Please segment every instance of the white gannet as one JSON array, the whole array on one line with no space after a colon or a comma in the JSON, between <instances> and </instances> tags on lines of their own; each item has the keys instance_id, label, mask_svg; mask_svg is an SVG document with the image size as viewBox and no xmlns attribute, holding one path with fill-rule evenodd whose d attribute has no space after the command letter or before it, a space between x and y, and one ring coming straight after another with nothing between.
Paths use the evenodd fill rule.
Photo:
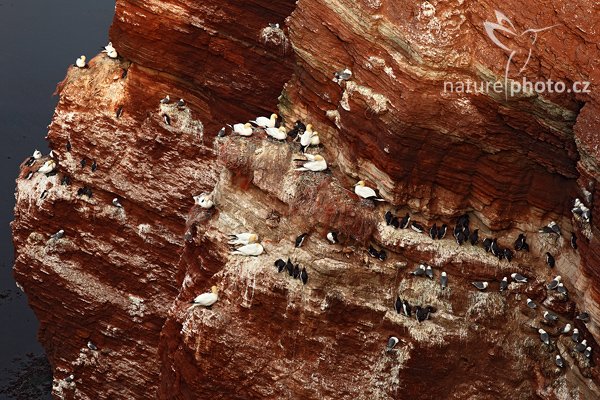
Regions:
<instances>
[{"instance_id":1,"label":"white gannet","mask_svg":"<svg viewBox=\"0 0 600 400\"><path fill-rule=\"evenodd\" d=\"M297 137L299 137L303 153L304 152L306 148L310 146L312 141L313 136L318 135L318 133L317 132L312 130L312 125L308 124L305 131L301 134Z\"/></svg>"},{"instance_id":2,"label":"white gannet","mask_svg":"<svg viewBox=\"0 0 600 400\"><path fill-rule=\"evenodd\" d=\"M230 241L229 239L228 244L233 245L245 245L258 242L258 235L254 233L247 232L243 233L229 235Z\"/></svg>"},{"instance_id":3,"label":"white gannet","mask_svg":"<svg viewBox=\"0 0 600 400\"><path fill-rule=\"evenodd\" d=\"M56 162L53 160L47 160L37 171L38 173L42 173L46 174L51 172L55 169L56 165Z\"/></svg>"},{"instance_id":4,"label":"white gannet","mask_svg":"<svg viewBox=\"0 0 600 400\"><path fill-rule=\"evenodd\" d=\"M280 126L279 128L266 128L265 131L267 135L277 140L281 141L285 141L287 138L287 133L284 127Z\"/></svg>"},{"instance_id":5,"label":"white gannet","mask_svg":"<svg viewBox=\"0 0 600 400\"><path fill-rule=\"evenodd\" d=\"M356 194L360 197L377 201L385 201L384 199L380 198L379 198L374 189L371 188L366 186L364 181L361 180L355 184L355 194Z\"/></svg>"},{"instance_id":6,"label":"white gannet","mask_svg":"<svg viewBox=\"0 0 600 400\"><path fill-rule=\"evenodd\" d=\"M241 136L245 136L247 137L252 135L253 131L253 129L250 123L242 124L243 123L239 123L234 125L233 126L233 132L238 134Z\"/></svg>"},{"instance_id":7,"label":"white gannet","mask_svg":"<svg viewBox=\"0 0 600 400\"><path fill-rule=\"evenodd\" d=\"M230 254L236 255L253 256L257 256L263 253L264 249L262 245L259 243L251 243L238 248Z\"/></svg>"},{"instance_id":8,"label":"white gannet","mask_svg":"<svg viewBox=\"0 0 600 400\"><path fill-rule=\"evenodd\" d=\"M323 171L327 169L327 164L325 160L321 155L317 154L318 155L305 154L308 161L302 164L302 167L294 169L297 171L311 171L316 172ZM296 161L305 161L303 160L293 160Z\"/></svg>"},{"instance_id":9,"label":"white gannet","mask_svg":"<svg viewBox=\"0 0 600 400\"><path fill-rule=\"evenodd\" d=\"M276 122L278 115L274 113L269 117L271 118L263 117L259 117L255 119L257 120L251 121L249 122L251 122L262 128L271 128L275 127Z\"/></svg>"},{"instance_id":10,"label":"white gannet","mask_svg":"<svg viewBox=\"0 0 600 400\"><path fill-rule=\"evenodd\" d=\"M77 59L75 63L75 66L79 68L84 68L87 66L86 61L86 57L87 56L83 55Z\"/></svg>"},{"instance_id":11,"label":"white gannet","mask_svg":"<svg viewBox=\"0 0 600 400\"><path fill-rule=\"evenodd\" d=\"M320 145L320 139L317 132L315 132L311 138L310 145L312 146L316 146Z\"/></svg>"},{"instance_id":12,"label":"white gannet","mask_svg":"<svg viewBox=\"0 0 600 400\"><path fill-rule=\"evenodd\" d=\"M217 286L211 286L211 292L207 292L199 295L191 302L192 305L190 309L196 306L200 306L209 307L213 305L218 299L218 290Z\"/></svg>"},{"instance_id":13,"label":"white gannet","mask_svg":"<svg viewBox=\"0 0 600 400\"><path fill-rule=\"evenodd\" d=\"M198 205L202 207L202 208L209 209L213 207L214 203L212 199L212 194L203 193L201 194L193 197L196 205Z\"/></svg>"},{"instance_id":14,"label":"white gannet","mask_svg":"<svg viewBox=\"0 0 600 400\"><path fill-rule=\"evenodd\" d=\"M102 52L106 53L109 58L116 59L118 56L118 54L115 48L113 47L112 42L109 42L107 46L105 46L103 51Z\"/></svg>"},{"instance_id":15,"label":"white gannet","mask_svg":"<svg viewBox=\"0 0 600 400\"><path fill-rule=\"evenodd\" d=\"M36 160L41 158L42 157L42 153L38 150L36 149L33 154L33 158Z\"/></svg>"}]
</instances>

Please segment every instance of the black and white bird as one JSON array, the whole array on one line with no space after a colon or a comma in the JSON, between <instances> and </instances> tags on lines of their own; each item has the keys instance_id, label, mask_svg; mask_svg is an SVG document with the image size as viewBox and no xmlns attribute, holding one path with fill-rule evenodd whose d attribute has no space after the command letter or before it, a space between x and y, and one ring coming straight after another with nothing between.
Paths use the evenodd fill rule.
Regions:
<instances>
[{"instance_id":1,"label":"black and white bird","mask_svg":"<svg viewBox=\"0 0 600 400\"><path fill-rule=\"evenodd\" d=\"M424 264L420 264L411 274L417 276L424 276L426 271L426 267Z\"/></svg>"},{"instance_id":2,"label":"black and white bird","mask_svg":"<svg viewBox=\"0 0 600 400\"><path fill-rule=\"evenodd\" d=\"M402 311L405 316L410 317L411 317L412 312L412 308L406 299L403 302L402 307Z\"/></svg>"},{"instance_id":3,"label":"black and white bird","mask_svg":"<svg viewBox=\"0 0 600 400\"><path fill-rule=\"evenodd\" d=\"M577 250L577 238L575 234L575 233L572 232L571 235L570 243L572 248L575 250Z\"/></svg>"},{"instance_id":4,"label":"black and white bird","mask_svg":"<svg viewBox=\"0 0 600 400\"><path fill-rule=\"evenodd\" d=\"M561 276L559 274L557 277L556 275L548 285L547 283L547 289L552 290L558 289L557 288L561 280Z\"/></svg>"},{"instance_id":5,"label":"black and white bird","mask_svg":"<svg viewBox=\"0 0 600 400\"><path fill-rule=\"evenodd\" d=\"M540 336L540 339L544 344L549 345L550 345L550 339L549 335L545 330L540 328L539 330L538 328L538 332Z\"/></svg>"},{"instance_id":6,"label":"black and white bird","mask_svg":"<svg viewBox=\"0 0 600 400\"><path fill-rule=\"evenodd\" d=\"M558 293L567 296L568 294L568 292L566 288L562 282L558 284L557 289L556 289Z\"/></svg>"},{"instance_id":7,"label":"black and white bird","mask_svg":"<svg viewBox=\"0 0 600 400\"><path fill-rule=\"evenodd\" d=\"M442 224L442 226L438 229L437 236L438 240L440 240L444 238L447 232L447 226L446 224Z\"/></svg>"},{"instance_id":8,"label":"black and white bird","mask_svg":"<svg viewBox=\"0 0 600 400\"><path fill-rule=\"evenodd\" d=\"M371 245L370 245L368 250L368 254L372 257L378 259L379 257L379 251L376 249Z\"/></svg>"},{"instance_id":9,"label":"black and white bird","mask_svg":"<svg viewBox=\"0 0 600 400\"><path fill-rule=\"evenodd\" d=\"M567 323L560 331L561 334L565 334L570 332L572 327L571 324Z\"/></svg>"},{"instance_id":10,"label":"black and white bird","mask_svg":"<svg viewBox=\"0 0 600 400\"><path fill-rule=\"evenodd\" d=\"M489 283L484 281L475 281L477 282L472 282L472 285L476 287L478 290L482 291L486 289L489 285Z\"/></svg>"},{"instance_id":11,"label":"black and white bird","mask_svg":"<svg viewBox=\"0 0 600 400\"><path fill-rule=\"evenodd\" d=\"M518 283L527 283L527 278L517 273L512 273L511 276L512 280Z\"/></svg>"},{"instance_id":12,"label":"black and white bird","mask_svg":"<svg viewBox=\"0 0 600 400\"><path fill-rule=\"evenodd\" d=\"M345 68L345 69L334 72L334 78L332 79L334 82L339 84L343 81L348 80L352 77L352 73L350 69L349 68Z\"/></svg>"},{"instance_id":13,"label":"black and white bird","mask_svg":"<svg viewBox=\"0 0 600 400\"><path fill-rule=\"evenodd\" d=\"M308 281L308 274L305 268L304 266L300 274L300 278L303 283L303 285L306 285Z\"/></svg>"},{"instance_id":14,"label":"black and white bird","mask_svg":"<svg viewBox=\"0 0 600 400\"><path fill-rule=\"evenodd\" d=\"M177 107L180 108L181 108L185 107L185 103L186 104L184 100L183 99L179 99L177 103Z\"/></svg>"},{"instance_id":15,"label":"black and white bird","mask_svg":"<svg viewBox=\"0 0 600 400\"><path fill-rule=\"evenodd\" d=\"M500 254L500 248L497 242L497 239L493 238L491 243L490 248L491 253L495 256L498 257Z\"/></svg>"},{"instance_id":16,"label":"black and white bird","mask_svg":"<svg viewBox=\"0 0 600 400\"><path fill-rule=\"evenodd\" d=\"M160 100L160 104L168 104L170 101L170 97L171 96L167 95L165 97Z\"/></svg>"},{"instance_id":17,"label":"black and white bird","mask_svg":"<svg viewBox=\"0 0 600 400\"><path fill-rule=\"evenodd\" d=\"M427 277L431 280L435 279L434 278L434 274L431 266L427 265L426 268L425 273Z\"/></svg>"},{"instance_id":18,"label":"black and white bird","mask_svg":"<svg viewBox=\"0 0 600 400\"><path fill-rule=\"evenodd\" d=\"M424 227L420 224L414 221L412 221L411 225L411 229L418 233L422 233L424 231Z\"/></svg>"},{"instance_id":19,"label":"black and white bird","mask_svg":"<svg viewBox=\"0 0 600 400\"><path fill-rule=\"evenodd\" d=\"M574 349L578 352L584 352L587 346L587 342L585 339L578 343L576 344Z\"/></svg>"},{"instance_id":20,"label":"black and white bird","mask_svg":"<svg viewBox=\"0 0 600 400\"><path fill-rule=\"evenodd\" d=\"M590 319L590 317L589 313L585 312L582 312L576 316L576 319L580 320L587 323Z\"/></svg>"},{"instance_id":21,"label":"black and white bird","mask_svg":"<svg viewBox=\"0 0 600 400\"><path fill-rule=\"evenodd\" d=\"M221 138L226 136L226 127L222 127L219 131L218 130L217 137Z\"/></svg>"},{"instance_id":22,"label":"black and white bird","mask_svg":"<svg viewBox=\"0 0 600 400\"><path fill-rule=\"evenodd\" d=\"M429 319L431 311L432 310L430 306L424 307L417 306L415 310L415 315L418 322L421 322L426 320Z\"/></svg>"},{"instance_id":23,"label":"black and white bird","mask_svg":"<svg viewBox=\"0 0 600 400\"><path fill-rule=\"evenodd\" d=\"M587 359L591 359L592 352L592 348L593 347L589 346L585 348L584 355Z\"/></svg>"},{"instance_id":24,"label":"black and white bird","mask_svg":"<svg viewBox=\"0 0 600 400\"><path fill-rule=\"evenodd\" d=\"M526 303L528 308L533 309L535 309L537 306L533 300L529 298L527 298Z\"/></svg>"},{"instance_id":25,"label":"black and white bird","mask_svg":"<svg viewBox=\"0 0 600 400\"><path fill-rule=\"evenodd\" d=\"M397 344L398 344L399 340L397 337L393 336L391 336L388 341L386 347L386 352L391 352Z\"/></svg>"},{"instance_id":26,"label":"black and white bird","mask_svg":"<svg viewBox=\"0 0 600 400\"><path fill-rule=\"evenodd\" d=\"M62 229L58 231L51 236L51 239L56 240L60 239L65 236L65 231Z\"/></svg>"},{"instance_id":27,"label":"black and white bird","mask_svg":"<svg viewBox=\"0 0 600 400\"><path fill-rule=\"evenodd\" d=\"M437 225L435 222L434 225L430 228L429 232L429 236L434 240L437 238L437 234L438 230Z\"/></svg>"},{"instance_id":28,"label":"black and white bird","mask_svg":"<svg viewBox=\"0 0 600 400\"><path fill-rule=\"evenodd\" d=\"M411 217L410 219L410 217L408 213L406 213L406 214L400 221L400 226L398 226L402 229L405 229L409 227ZM438 239L439 237L439 231L438 233Z\"/></svg>"},{"instance_id":29,"label":"black and white bird","mask_svg":"<svg viewBox=\"0 0 600 400\"><path fill-rule=\"evenodd\" d=\"M557 354L555 358L555 364L560 368L564 368L565 364L565 363L562 357L561 356Z\"/></svg>"},{"instance_id":30,"label":"black and white bird","mask_svg":"<svg viewBox=\"0 0 600 400\"><path fill-rule=\"evenodd\" d=\"M555 260L553 256L548 252L547 251L545 256L546 258L546 262L549 267L552 268L555 266Z\"/></svg>"},{"instance_id":31,"label":"black and white bird","mask_svg":"<svg viewBox=\"0 0 600 400\"><path fill-rule=\"evenodd\" d=\"M478 236L479 229L475 229L471 234L469 238L469 240L472 246L478 245L477 244L479 240L479 234Z\"/></svg>"},{"instance_id":32,"label":"black and white bird","mask_svg":"<svg viewBox=\"0 0 600 400\"><path fill-rule=\"evenodd\" d=\"M442 272L440 279L441 290L447 288L448 284L448 278L446 272Z\"/></svg>"},{"instance_id":33,"label":"black and white bird","mask_svg":"<svg viewBox=\"0 0 600 400\"><path fill-rule=\"evenodd\" d=\"M386 222L386 224L388 227L391 223L394 216L391 212L391 211L388 210L384 215L384 218Z\"/></svg>"},{"instance_id":34,"label":"black and white bird","mask_svg":"<svg viewBox=\"0 0 600 400\"><path fill-rule=\"evenodd\" d=\"M123 110L124 109L123 106L119 106L116 111L115 114L116 118L118 119L122 116Z\"/></svg>"},{"instance_id":35,"label":"black and white bird","mask_svg":"<svg viewBox=\"0 0 600 400\"><path fill-rule=\"evenodd\" d=\"M300 267L299 269L299 264L296 264L294 267L293 271L292 276L294 279L299 279L301 272Z\"/></svg>"},{"instance_id":36,"label":"black and white bird","mask_svg":"<svg viewBox=\"0 0 600 400\"><path fill-rule=\"evenodd\" d=\"M399 314L402 312L403 305L402 301L398 295L394 304L394 308L398 315Z\"/></svg>"},{"instance_id":37,"label":"black and white bird","mask_svg":"<svg viewBox=\"0 0 600 400\"><path fill-rule=\"evenodd\" d=\"M97 170L97 164L96 160L93 160L91 167L91 171L94 172Z\"/></svg>"},{"instance_id":38,"label":"black and white bird","mask_svg":"<svg viewBox=\"0 0 600 400\"><path fill-rule=\"evenodd\" d=\"M332 244L336 244L339 242L338 237L338 235L336 231L331 231L327 233L327 240Z\"/></svg>"},{"instance_id":39,"label":"black and white bird","mask_svg":"<svg viewBox=\"0 0 600 400\"><path fill-rule=\"evenodd\" d=\"M278 269L278 273L280 273L284 270L286 266L286 262L282 259L279 259L275 261L274 264L277 268Z\"/></svg>"},{"instance_id":40,"label":"black and white bird","mask_svg":"<svg viewBox=\"0 0 600 400\"><path fill-rule=\"evenodd\" d=\"M300 248L303 244L305 240L308 235L308 233L302 233L302 234L298 236L295 240L295 248Z\"/></svg>"},{"instance_id":41,"label":"black and white bird","mask_svg":"<svg viewBox=\"0 0 600 400\"><path fill-rule=\"evenodd\" d=\"M294 266L290 259L289 257L286 263L286 267L285 265L286 271L287 271L289 276L293 276L294 268Z\"/></svg>"},{"instance_id":42,"label":"black and white bird","mask_svg":"<svg viewBox=\"0 0 600 400\"><path fill-rule=\"evenodd\" d=\"M488 238L485 238L482 243L484 248L486 252L490 252L491 251L492 239Z\"/></svg>"},{"instance_id":43,"label":"black and white bird","mask_svg":"<svg viewBox=\"0 0 600 400\"><path fill-rule=\"evenodd\" d=\"M526 239L525 235L521 233L516 240L514 244L514 248L517 252L518 251L524 250L526 243Z\"/></svg>"},{"instance_id":44,"label":"black and white bird","mask_svg":"<svg viewBox=\"0 0 600 400\"><path fill-rule=\"evenodd\" d=\"M508 262L512 261L513 256L513 252L508 248L504 248L503 251L503 256Z\"/></svg>"},{"instance_id":45,"label":"black and white bird","mask_svg":"<svg viewBox=\"0 0 600 400\"><path fill-rule=\"evenodd\" d=\"M90 350L95 351L99 350L98 349L96 345L94 345L94 343L90 341L87 342L87 346Z\"/></svg>"},{"instance_id":46,"label":"black and white bird","mask_svg":"<svg viewBox=\"0 0 600 400\"><path fill-rule=\"evenodd\" d=\"M552 221L548 225L543 227L538 230L539 233L556 234L561 235L561 233L560 228L556 222Z\"/></svg>"},{"instance_id":47,"label":"black and white bird","mask_svg":"<svg viewBox=\"0 0 600 400\"><path fill-rule=\"evenodd\" d=\"M501 281L500 283L500 287L499 291L501 292L507 289L508 287L508 279L505 275Z\"/></svg>"},{"instance_id":48,"label":"black and white bird","mask_svg":"<svg viewBox=\"0 0 600 400\"><path fill-rule=\"evenodd\" d=\"M558 320L559 318L557 315L551 312L547 311L546 310L543 314L543 318L548 321L554 322Z\"/></svg>"},{"instance_id":49,"label":"black and white bird","mask_svg":"<svg viewBox=\"0 0 600 400\"><path fill-rule=\"evenodd\" d=\"M119 208L123 208L122 204L120 203L118 198L113 198L112 203L115 207Z\"/></svg>"},{"instance_id":50,"label":"black and white bird","mask_svg":"<svg viewBox=\"0 0 600 400\"><path fill-rule=\"evenodd\" d=\"M580 338L579 330L576 327L573 331L571 338L573 342L578 343Z\"/></svg>"}]
</instances>

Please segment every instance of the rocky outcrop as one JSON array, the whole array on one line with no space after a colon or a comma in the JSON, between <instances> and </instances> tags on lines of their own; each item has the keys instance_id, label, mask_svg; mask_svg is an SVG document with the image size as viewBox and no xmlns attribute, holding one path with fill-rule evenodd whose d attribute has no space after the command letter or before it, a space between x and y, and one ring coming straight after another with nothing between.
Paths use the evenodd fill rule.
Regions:
<instances>
[{"instance_id":1,"label":"rocky outcrop","mask_svg":"<svg viewBox=\"0 0 600 400\"><path fill-rule=\"evenodd\" d=\"M598 49L594 4L538 3L401 3L386 1L255 1L247 3L118 0L110 37L122 58L95 57L86 70L71 67L57 91L60 99L47 136L58 164L55 176L35 173L47 157L22 167L17 186L14 228L15 273L41 323L40 336L54 370L53 394L57 398L219 398L230 399L275 398L594 398L599 395L596 351L600 316L597 264L600 258L595 220L598 173ZM463 93L444 91L445 81L502 81L507 54L491 42L482 24L496 20L495 10L510 11L515 31L559 25L539 34L533 47L519 35L504 35L516 52L515 63L530 80L591 81L590 93L532 94ZM329 163L327 173L294 172L298 143L270 141L259 131L250 138L215 136L220 127L270 113L278 109L288 128L298 119L312 123L322 139L319 151ZM526 232L531 251L500 262L479 246L457 245L450 235L457 217L466 212L482 237L497 237L502 247L511 247L518 233ZM445 240L432 240L424 233L387 227L382 215L389 209L426 225L446 223L451 227ZM266 252L258 257L231 256L226 235L244 231L257 232ZM395 312L393 305L397 295L415 305L434 307L431 319L420 323ZM570 322L594 348L591 361L573 350L571 338L557 331ZM360 178L377 187L387 202L381 205L354 196L351 188ZM289 257L309 272L307 285L277 270L272 262ZM189 301L214 285L220 288L219 301L209 309L190 307ZM570 213L575 197L583 199L593 212L591 225ZM498 292L498 282L515 271L529 277L528 284L511 283L507 292ZM546 289L545 284L558 273L569 291L568 298ZM436 280L412 276L410 272L423 261L435 267ZM208 211L194 204L192 196L211 191L216 205ZM563 236L536 233L552 219L561 225ZM331 80L334 70L351 68L353 77L339 84ZM367 256L369 244L389 254L383 262ZM184 106L158 104L164 95L187 100ZM541 344L536 329L542 327L551 335L551 346ZM560 322L550 324L541 317L546 309L559 314ZM401 341L391 353L383 350L391 334ZM294 248L294 238L302 232L310 233L302 248ZM488 291L477 292L471 281L491 281ZM342 243L330 245L325 234L337 230ZM441 270L449 275L449 287L441 290L438 281ZM543 261L546 251L557 257L553 271ZM592 315L587 324L573 318L583 309ZM570 231L579 237L577 251L569 247ZM561 353L568 367L560 370L553 361ZM537 310L526 308L525 298L535 299ZM61 228L66 234L60 239L50 237ZM532 48L529 63L522 58ZM123 208L111 204L116 196Z\"/></svg>"}]
</instances>

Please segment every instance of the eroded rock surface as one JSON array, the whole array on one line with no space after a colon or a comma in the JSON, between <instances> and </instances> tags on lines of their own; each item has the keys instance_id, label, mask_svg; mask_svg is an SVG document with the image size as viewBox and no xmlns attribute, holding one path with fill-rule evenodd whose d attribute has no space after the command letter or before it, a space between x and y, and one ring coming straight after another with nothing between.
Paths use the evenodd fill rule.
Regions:
<instances>
[{"instance_id":1,"label":"eroded rock surface","mask_svg":"<svg viewBox=\"0 0 600 400\"><path fill-rule=\"evenodd\" d=\"M599 397L597 359L600 312L597 224L598 138L598 4L591 2L466 3L323 0L233 2L149 1L118 0L110 37L121 58L94 57L88 69L70 68L57 91L61 97L47 135L58 162L55 176L34 173L48 157L22 168L17 184L14 231L16 277L41 322L40 337L54 370L53 396L68 399L105 398L251 399L266 398L380 399L427 398L591 399ZM534 80L591 81L591 93L505 96L444 92L444 81L502 81L507 55L486 36L483 23L495 19L495 9L509 14L517 30L558 25L540 34L523 74ZM289 128L298 119L314 124L323 146L308 151L324 155L330 168L324 173L297 173L292 160L300 155L297 142L276 143L258 131L251 138L215 136L220 127L279 111ZM480 246L458 246L451 236L457 217L466 212L482 237L497 237L502 247L511 247L518 233L525 232L531 249L509 261L496 259ZM387 227L382 216L388 209L401 216L407 212L422 225L449 224L446 239L433 241L424 233ZM266 252L258 257L231 256L226 235L246 231L257 232ZM435 307L431 319L420 323L395 312L393 306L397 295L415 305ZM289 257L309 271L306 285L273 267L274 260ZM557 331L570 322L593 349L591 361L575 351L571 337ZM377 204L353 195L353 186L360 178L379 189L387 203ZM219 301L209 309L190 307L189 301L214 285L220 288ZM572 215L573 199L586 197L582 189L590 192L591 225ZM514 271L529 277L528 284L513 283L501 294L498 282ZM195 205L192 196L212 191L216 207L207 210ZM419 262L434 266L435 280L410 275ZM568 298L544 287L558 273L569 292ZM552 219L561 225L563 236L536 233ZM333 83L333 71L351 68L352 80ZM187 100L185 107L158 104L164 95ZM389 255L383 262L367 255L369 244ZM338 231L342 242L333 246L325 238L330 229ZM538 327L551 334L551 346L539 342ZM401 341L389 354L384 346L392 334ZM547 251L556 257L556 267L550 271L543 258ZM294 240L302 231L310 234L301 248L294 248ZM490 281L488 291L477 292L471 281ZM552 325L541 318L548 309L561 319ZM449 287L441 290L438 279L443 270L449 275ZM573 319L581 310L591 314L589 323ZM577 251L568 245L571 231L579 238ZM560 353L568 366L559 370L553 361ZM529 43L515 39L511 45L525 51ZM525 306L527 297L539 304L534 311ZM50 237L61 228L66 234L58 240ZM111 204L116 196L123 208Z\"/></svg>"}]
</instances>

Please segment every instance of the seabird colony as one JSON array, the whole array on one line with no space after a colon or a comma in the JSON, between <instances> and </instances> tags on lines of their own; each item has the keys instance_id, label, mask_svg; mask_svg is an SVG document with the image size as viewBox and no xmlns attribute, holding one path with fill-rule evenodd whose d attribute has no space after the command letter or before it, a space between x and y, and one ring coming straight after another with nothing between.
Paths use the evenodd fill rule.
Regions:
<instances>
[{"instance_id":1,"label":"seabird colony","mask_svg":"<svg viewBox=\"0 0 600 400\"><path fill-rule=\"evenodd\" d=\"M312 147L321 148L320 136L311 124L305 124L299 119L288 132L277 114L273 113L268 117L260 116L250 122L227 125L233 134L242 137L249 137L262 132L268 139L284 144L288 138L300 144L300 155L292 160L296 165L295 172L323 172L329 168L322 154L312 154L305 152ZM499 246L497 238L480 238L479 228L471 231L468 213L459 217L453 230L453 237L459 247L468 242L474 247L481 243L485 251L502 260L511 261L514 255L513 250ZM386 224L394 229L411 229L419 234L425 232L433 240L443 240L446 236L448 225L435 223L428 230L407 213L400 218L388 210L384 216ZM264 249L257 234L250 232L230 234L228 243L232 248L231 255L256 257L264 253ZM418 322L426 321L436 309L426 304L413 307L406 301L397 296L393 307L397 313L410 318L413 312ZM288 256L287 262L278 258L274 263L278 273L286 271L290 277L300 280L305 285L309 282L306 267L294 264ZM571 212L580 222L589 224L591 217L591 193L584 189L584 201L576 198ZM354 186L354 193L361 198L378 203L386 200L363 180L359 180ZM191 309L198 306L209 307L218 301L218 288L213 285L210 292L199 294L191 303ZM50 157L28 173L27 179L31 178L34 172L48 176L56 173L57 162L52 151ZM571 337L575 345L574 350L591 359L592 349L576 327ZM210 210L215 204L212 193L203 193L193 197L195 204L204 209ZM432 267L421 263L411 274L416 277L425 277L433 281L435 273ZM548 291L555 290L566 298L568 294L559 274L546 285ZM516 252L529 252L526 234L520 233L512 246ZM537 231L542 234L563 236L559 225L553 221ZM352 78L352 72L346 68L334 73L333 81L340 84ZM377 250L371 244L367 252L370 256L384 262L388 256L384 249ZM552 324L562 319L550 310L543 310L542 315L547 324ZM26 167L32 167L42 159L42 154L37 149L25 163ZM538 328L539 338L545 345L552 346L550 334L543 329ZM113 60L119 57L111 42L101 51ZM486 291L490 286L489 279L471 282L478 291ZM510 275L514 284L528 284L528 278L516 272ZM325 237L333 245L339 244L338 231L329 231ZM386 351L390 353L400 340L392 335L387 342ZM555 268L556 260L550 252L546 252L545 261L549 268ZM440 289L448 289L448 275L444 270L440 277ZM76 68L89 68L84 54L75 61ZM294 240L296 249L302 246L309 233L303 233ZM499 292L509 290L508 279L505 275L499 282ZM588 312L581 312L574 319L587 323L590 319ZM558 353L555 357L555 364L563 369L566 361ZM86 187L78 189L78 195L92 196L92 189ZM532 310L538 308L533 299L527 297L526 306ZM577 237L572 231L569 244L577 250ZM571 332L571 324L567 323L558 333L565 334ZM64 229L52 235L52 240L60 240L64 235ZM167 95L158 102L164 106L170 103L171 97ZM223 126L216 137L221 138L227 136L227 129ZM166 126L171 124L170 116L166 114L161 115ZM115 207L122 208L119 198L115 197L111 202ZM175 104L178 109L185 107L185 101L181 99ZM68 140L65 148L69 153L73 147ZM94 351L98 348L89 341L87 346ZM61 184L71 184L66 175ZM123 110L121 106L115 115L119 118ZM81 167L85 168L87 159L81 159ZM96 171L98 165L93 161L92 172Z\"/></svg>"}]
</instances>

